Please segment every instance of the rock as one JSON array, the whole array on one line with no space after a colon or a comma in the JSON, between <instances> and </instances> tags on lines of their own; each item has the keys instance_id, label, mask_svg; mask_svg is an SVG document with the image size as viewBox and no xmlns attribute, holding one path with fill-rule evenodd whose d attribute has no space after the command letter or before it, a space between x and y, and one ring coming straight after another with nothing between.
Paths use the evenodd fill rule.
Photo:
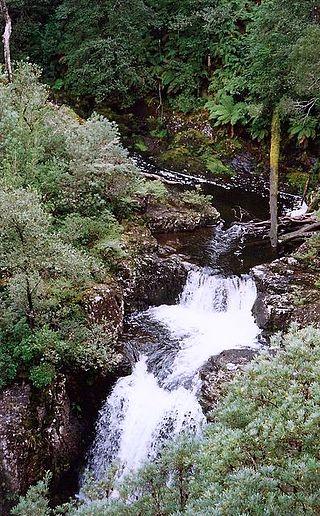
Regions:
<instances>
[{"instance_id":1,"label":"rock","mask_svg":"<svg viewBox=\"0 0 320 516\"><path fill-rule=\"evenodd\" d=\"M252 174L256 171L257 165L256 161L253 155L252 155L247 152L243 152L234 155L228 162L230 166L236 173L247 174Z\"/></svg>"},{"instance_id":2,"label":"rock","mask_svg":"<svg viewBox=\"0 0 320 516\"><path fill-rule=\"evenodd\" d=\"M123 289L124 304L126 312L130 312L147 309L150 305L173 304L182 290L186 281L188 271L186 266L182 260L177 256L173 255L166 258L161 258L156 252L148 255L139 257L135 260L134 264L128 264L124 266L119 274L119 281Z\"/></svg>"},{"instance_id":3,"label":"rock","mask_svg":"<svg viewBox=\"0 0 320 516\"><path fill-rule=\"evenodd\" d=\"M148 210L146 217L147 225L153 234L162 233L169 233L183 231L193 231L194 229L218 223L220 216L219 212L212 206L208 206L198 211L199 210L183 207L174 207L166 208L163 206L159 206Z\"/></svg>"},{"instance_id":4,"label":"rock","mask_svg":"<svg viewBox=\"0 0 320 516\"><path fill-rule=\"evenodd\" d=\"M244 370L257 354L256 350L246 348L244 349L235 349L225 350L218 355L211 357L201 369L200 372L200 377L202 381L201 393L199 402L208 418L210 421L210 416L207 415L215 406L221 397L226 386L235 376L240 371Z\"/></svg>"},{"instance_id":5,"label":"rock","mask_svg":"<svg viewBox=\"0 0 320 516\"><path fill-rule=\"evenodd\" d=\"M118 281L122 289L124 302L124 309L126 313L146 309L151 305L157 305L174 303L184 286L187 275L187 268L182 258L174 253L174 249L169 246L160 246L157 241L151 233L150 229L140 225L133 225L128 227L125 236L125 243L129 257L121 262L117 275Z\"/></svg>"},{"instance_id":6,"label":"rock","mask_svg":"<svg viewBox=\"0 0 320 516\"><path fill-rule=\"evenodd\" d=\"M286 331L291 323L294 322L303 326L309 324L319 325L320 319L320 290L315 286L318 275L302 265L299 261L292 257L285 257L274 261L269 264L261 265L253 268L252 273L257 285L257 298L253 307L253 312L257 325L262 329L269 333L281 330Z\"/></svg>"},{"instance_id":7,"label":"rock","mask_svg":"<svg viewBox=\"0 0 320 516\"><path fill-rule=\"evenodd\" d=\"M122 291L119 285L116 281L112 280L105 284L95 285L88 294L84 303L85 309L88 315L89 322L93 324L100 324L106 329L104 330L111 332L116 338L121 332L123 327L124 309L124 304Z\"/></svg>"},{"instance_id":8,"label":"rock","mask_svg":"<svg viewBox=\"0 0 320 516\"><path fill-rule=\"evenodd\" d=\"M25 492L29 485L39 480L47 470L53 471L56 479L65 471L78 456L81 449L81 430L78 420L72 415L71 404L66 389L66 379L63 375L56 380L53 386L39 394L32 391L29 385L21 385L15 384L0 393L0 438L1 442L0 459L0 514L7 514L8 508L6 496Z\"/></svg>"},{"instance_id":9,"label":"rock","mask_svg":"<svg viewBox=\"0 0 320 516\"><path fill-rule=\"evenodd\" d=\"M197 113L193 113L190 115L186 115L175 112L165 114L165 121L166 127L169 132L173 134L178 134L185 131L191 130L195 130L205 136L209 138L213 138L214 132L211 124L206 113L205 112Z\"/></svg>"}]
</instances>

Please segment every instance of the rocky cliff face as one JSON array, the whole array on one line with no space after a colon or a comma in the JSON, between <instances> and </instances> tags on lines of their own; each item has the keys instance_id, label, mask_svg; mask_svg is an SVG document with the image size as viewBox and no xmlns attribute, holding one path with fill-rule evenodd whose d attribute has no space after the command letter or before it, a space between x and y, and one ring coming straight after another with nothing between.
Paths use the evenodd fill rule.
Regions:
<instances>
[{"instance_id":1,"label":"rocky cliff face","mask_svg":"<svg viewBox=\"0 0 320 516\"><path fill-rule=\"evenodd\" d=\"M317 281L319 281L319 274L315 271L307 267L294 257L285 257L274 261L269 264L258 266L252 269L253 276L256 282L258 294L253 309L254 316L259 327L269 333L282 330L285 331L291 323L297 323L302 326L310 324L320 325L320 290L317 286Z\"/></svg>"},{"instance_id":2,"label":"rocky cliff face","mask_svg":"<svg viewBox=\"0 0 320 516\"><path fill-rule=\"evenodd\" d=\"M66 388L66 379L63 375L48 389L36 395L31 389L29 385L15 385L4 390L0 395L0 439L1 443L0 458L0 514L6 514L8 498L7 494L24 492L28 486L42 477L47 470L53 471L56 478L76 461L82 449L81 426L73 412Z\"/></svg>"}]
</instances>

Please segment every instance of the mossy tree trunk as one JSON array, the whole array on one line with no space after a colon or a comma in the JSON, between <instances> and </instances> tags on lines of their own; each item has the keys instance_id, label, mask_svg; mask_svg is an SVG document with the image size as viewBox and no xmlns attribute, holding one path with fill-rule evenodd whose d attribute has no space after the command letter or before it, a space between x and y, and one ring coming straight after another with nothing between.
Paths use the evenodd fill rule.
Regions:
<instances>
[{"instance_id":1,"label":"mossy tree trunk","mask_svg":"<svg viewBox=\"0 0 320 516\"><path fill-rule=\"evenodd\" d=\"M270 240L271 246L276 254L278 243L278 190L279 168L280 145L281 135L281 126L279 108L277 107L273 111L271 130L270 160Z\"/></svg>"}]
</instances>

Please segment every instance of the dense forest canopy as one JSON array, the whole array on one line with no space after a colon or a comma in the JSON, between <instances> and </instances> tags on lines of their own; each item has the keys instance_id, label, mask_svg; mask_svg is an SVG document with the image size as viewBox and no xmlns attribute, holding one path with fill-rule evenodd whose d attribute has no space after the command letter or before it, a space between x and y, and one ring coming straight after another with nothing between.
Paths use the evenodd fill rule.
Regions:
<instances>
[{"instance_id":1,"label":"dense forest canopy","mask_svg":"<svg viewBox=\"0 0 320 516\"><path fill-rule=\"evenodd\" d=\"M303 147L319 136L319 87L317 76L319 69L319 2L313 0L286 2L279 0L266 1L246 0L188 0L177 2L142 0L126 1L107 0L103 2L45 1L10 0L8 4L15 29L12 35L12 52L15 60L28 58L42 67L44 76L57 100L66 100L87 116L95 109L107 114L110 109L117 112L131 112L143 104L146 112L157 115L159 120L148 131L162 137L167 133L162 124L163 111L190 113L200 112L206 109L214 126L226 128L232 137L235 131L257 141L263 141L270 136L272 115L279 115L284 136ZM205 156L203 160L209 168L227 170ZM137 137L137 150L147 147ZM280 133L275 137L280 141ZM279 161L275 155L275 165Z\"/></svg>"}]
</instances>

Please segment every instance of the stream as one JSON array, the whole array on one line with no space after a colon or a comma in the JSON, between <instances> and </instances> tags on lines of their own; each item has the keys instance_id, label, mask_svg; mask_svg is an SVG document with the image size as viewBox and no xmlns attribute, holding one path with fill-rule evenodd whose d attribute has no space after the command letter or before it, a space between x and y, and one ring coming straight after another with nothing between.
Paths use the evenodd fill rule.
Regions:
<instances>
[{"instance_id":1,"label":"stream","mask_svg":"<svg viewBox=\"0 0 320 516\"><path fill-rule=\"evenodd\" d=\"M117 463L117 477L119 481L128 473L136 470L148 460L155 458L165 443L183 432L200 433L206 422L199 400L201 385L199 371L209 358L227 349L251 348L260 349L260 331L250 313L256 297L256 286L250 275L250 267L269 260L269 248L254 249L247 245L243 227L238 224L231 224L234 213L231 208L238 205L249 213L251 218L267 216L265 197L243 191L237 194L236 201L229 191L223 196L218 186L219 197L218 208L225 216L227 223L185 234L162 235L159 240L161 244L174 246L177 251L188 257L189 271L185 286L176 304L151 307L145 311L133 314L127 320L128 329L124 344L132 358L133 364L131 374L118 380L101 408L96 427L96 435L90 451L87 466L97 479L102 479L111 464ZM217 186L206 183L206 193L213 193L215 206L217 195Z\"/></svg>"},{"instance_id":2,"label":"stream","mask_svg":"<svg viewBox=\"0 0 320 516\"><path fill-rule=\"evenodd\" d=\"M137 361L130 376L119 379L100 412L95 442L92 449L89 465L96 478L102 478L109 465L115 460L119 465L118 478L139 467L148 459L154 458L163 444L169 439L185 431L199 432L205 420L198 398L201 385L198 373L201 366L212 356L224 350L242 347L257 347L259 330L254 321L250 311L256 296L255 284L248 275L223 277L214 273L212 269L195 267L190 270L186 284L177 304L155 307L133 316L133 322L158 337L158 345L153 342L148 351L145 347Z\"/></svg>"}]
</instances>

